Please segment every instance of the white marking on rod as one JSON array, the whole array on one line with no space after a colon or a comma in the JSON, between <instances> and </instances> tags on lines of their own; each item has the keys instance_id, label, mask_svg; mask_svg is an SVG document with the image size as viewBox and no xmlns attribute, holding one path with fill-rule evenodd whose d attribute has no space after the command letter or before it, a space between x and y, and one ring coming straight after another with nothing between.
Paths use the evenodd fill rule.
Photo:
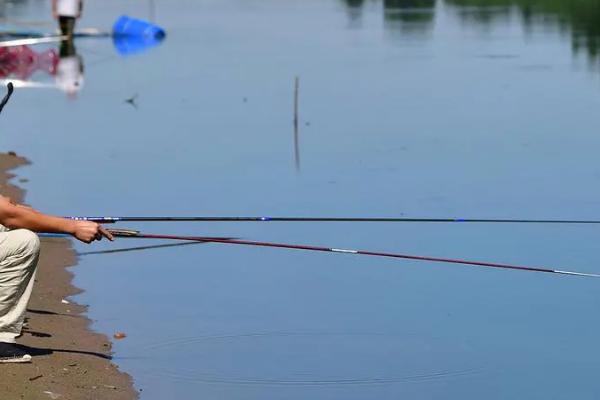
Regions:
<instances>
[{"instance_id":1,"label":"white marking on rod","mask_svg":"<svg viewBox=\"0 0 600 400\"><path fill-rule=\"evenodd\" d=\"M334 252L343 253L356 254L359 252L355 250L340 249L332 248L331 251Z\"/></svg>"},{"instance_id":2,"label":"white marking on rod","mask_svg":"<svg viewBox=\"0 0 600 400\"><path fill-rule=\"evenodd\" d=\"M576 276L595 277L600 277L600 275L596 274L587 273L583 273L567 271L555 270L554 272L562 274L572 275Z\"/></svg>"}]
</instances>

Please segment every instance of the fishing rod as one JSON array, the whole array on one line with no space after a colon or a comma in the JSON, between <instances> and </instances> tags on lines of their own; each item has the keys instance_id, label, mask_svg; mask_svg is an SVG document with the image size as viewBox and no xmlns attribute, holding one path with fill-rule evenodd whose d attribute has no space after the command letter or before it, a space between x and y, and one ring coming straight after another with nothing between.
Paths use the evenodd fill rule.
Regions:
<instances>
[{"instance_id":1,"label":"fishing rod","mask_svg":"<svg viewBox=\"0 0 600 400\"><path fill-rule=\"evenodd\" d=\"M557 274L590 277L600 277L600 274L585 273L552 269L547 268L495 263L456 259L422 256L383 252L368 251L364 250L342 249L316 246L292 244L232 239L191 236L164 235L152 234L145 234L135 230L123 229L109 229L112 235L116 237L148 239L163 239L230 244L265 247L324 252L382 257L434 262L458 264L473 266L516 270Z\"/></svg>"},{"instance_id":2,"label":"fishing rod","mask_svg":"<svg viewBox=\"0 0 600 400\"><path fill-rule=\"evenodd\" d=\"M100 223L135 222L391 222L434 223L528 223L533 224L537 223L544 224L600 224L600 220L556 219L482 219L460 218L423 218L369 217L291 217L287 216L281 217L257 216L186 216L182 217L170 216L122 216L118 217L100 216L80 216L76 217L66 217L71 219L78 220L92 221Z\"/></svg>"},{"instance_id":3,"label":"fishing rod","mask_svg":"<svg viewBox=\"0 0 600 400\"><path fill-rule=\"evenodd\" d=\"M4 97L0 103L0 111L1 113L4 107L7 103L11 96L14 90L14 87L12 82L8 82L7 85L7 93Z\"/></svg>"}]
</instances>

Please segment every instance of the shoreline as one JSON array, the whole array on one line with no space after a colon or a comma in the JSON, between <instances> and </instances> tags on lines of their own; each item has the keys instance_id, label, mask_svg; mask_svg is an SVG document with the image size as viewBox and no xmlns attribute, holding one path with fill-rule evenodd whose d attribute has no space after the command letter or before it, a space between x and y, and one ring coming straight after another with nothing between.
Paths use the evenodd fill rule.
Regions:
<instances>
[{"instance_id":1,"label":"shoreline","mask_svg":"<svg viewBox=\"0 0 600 400\"><path fill-rule=\"evenodd\" d=\"M138 398L131 376L118 370L117 366L111 362L112 343L108 337L90 330L91 320L86 316L87 306L71 302L68 298L83 291L72 284L73 274L69 269L77 264L77 256L69 238L43 238L41 254L33 292L27 311L27 324L17 342L32 348L33 363L0 365L0 374L4 377L0 382L0 399L95 399L128 400ZM15 155L0 153L0 193L22 203L26 192L9 181L16 176L10 171L30 163L26 159Z\"/></svg>"}]
</instances>

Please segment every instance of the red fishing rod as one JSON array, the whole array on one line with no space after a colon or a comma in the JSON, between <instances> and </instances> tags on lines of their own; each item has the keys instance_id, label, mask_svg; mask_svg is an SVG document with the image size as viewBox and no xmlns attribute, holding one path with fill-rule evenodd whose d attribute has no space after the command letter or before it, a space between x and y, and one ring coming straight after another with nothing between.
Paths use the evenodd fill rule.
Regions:
<instances>
[{"instance_id":1,"label":"red fishing rod","mask_svg":"<svg viewBox=\"0 0 600 400\"><path fill-rule=\"evenodd\" d=\"M600 274L587 273L559 270L547 268L514 265L508 264L495 263L446 258L410 255L395 253L333 248L304 245L243 240L237 239L219 238L192 236L163 235L155 234L145 234L135 230L121 229L109 229L113 236L118 237L149 239L162 239L217 243L265 247L324 252L338 253L403 259L467 265L479 267L483 267L507 269L536 272L589 277L600 277Z\"/></svg>"}]
</instances>

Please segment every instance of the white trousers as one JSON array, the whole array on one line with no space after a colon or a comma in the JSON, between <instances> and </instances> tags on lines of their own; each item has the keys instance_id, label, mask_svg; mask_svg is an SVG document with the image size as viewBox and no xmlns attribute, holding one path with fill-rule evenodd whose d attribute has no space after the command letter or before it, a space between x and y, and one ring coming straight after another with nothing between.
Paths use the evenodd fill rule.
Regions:
<instances>
[{"instance_id":1,"label":"white trousers","mask_svg":"<svg viewBox=\"0 0 600 400\"><path fill-rule=\"evenodd\" d=\"M29 230L21 229L9 231L0 224L0 342L14 342L16 337L20 336L25 316L26 308L32 292L40 248L40 242L38 236Z\"/></svg>"}]
</instances>

